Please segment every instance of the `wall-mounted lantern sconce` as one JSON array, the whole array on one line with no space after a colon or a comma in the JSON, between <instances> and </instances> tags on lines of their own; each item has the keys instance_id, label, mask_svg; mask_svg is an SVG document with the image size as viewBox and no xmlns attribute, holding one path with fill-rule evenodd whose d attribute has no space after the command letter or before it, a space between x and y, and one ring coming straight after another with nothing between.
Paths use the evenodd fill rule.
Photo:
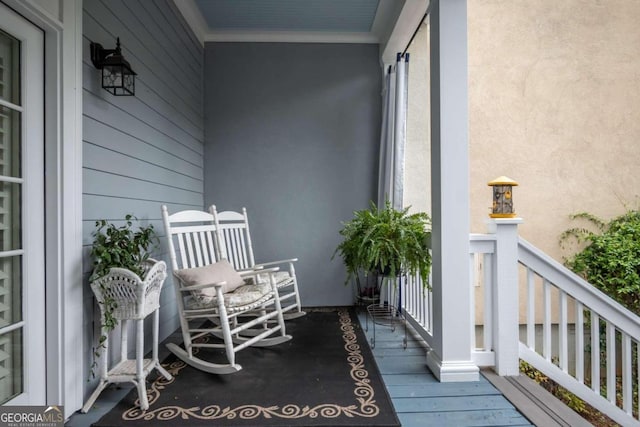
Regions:
<instances>
[{"instance_id":1,"label":"wall-mounted lantern sconce","mask_svg":"<svg viewBox=\"0 0 640 427\"><path fill-rule=\"evenodd\" d=\"M132 70L130 65L123 57L121 51L119 38L117 38L116 49L105 49L98 43L91 42L90 49L91 59L95 67L102 70L102 87L109 92L116 96L131 96L135 95L135 79L136 73Z\"/></svg>"},{"instance_id":2,"label":"wall-mounted lantern sconce","mask_svg":"<svg viewBox=\"0 0 640 427\"><path fill-rule=\"evenodd\" d=\"M515 218L516 214L514 211L513 196L512 187L518 185L518 183L511 179L505 176L501 176L488 183L488 185L493 187L493 198L491 218Z\"/></svg>"}]
</instances>

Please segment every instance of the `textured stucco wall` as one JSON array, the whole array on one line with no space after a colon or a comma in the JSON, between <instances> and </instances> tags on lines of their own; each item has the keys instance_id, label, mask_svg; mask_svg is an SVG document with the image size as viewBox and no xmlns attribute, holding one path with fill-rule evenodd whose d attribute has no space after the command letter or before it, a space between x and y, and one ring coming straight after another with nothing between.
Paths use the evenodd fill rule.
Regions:
<instances>
[{"instance_id":1,"label":"textured stucco wall","mask_svg":"<svg viewBox=\"0 0 640 427\"><path fill-rule=\"evenodd\" d=\"M469 144L471 231L484 233L491 203L491 189L485 184L497 176L506 175L520 182L514 193L516 212L524 221L519 234L559 261L568 254L560 249L558 239L561 233L575 224L570 221L569 214L586 211L606 219L622 214L627 207L639 208L640 176L637 172L640 161L640 54L640 2L633 0L534 0L476 0L468 2ZM430 212L428 30L425 24L410 47L411 59L404 201L415 209ZM483 308L482 287L476 287L476 321L482 324ZM525 300L521 299L520 314L523 322ZM537 295L535 304L540 307L541 296Z\"/></svg>"},{"instance_id":2,"label":"textured stucco wall","mask_svg":"<svg viewBox=\"0 0 640 427\"><path fill-rule=\"evenodd\" d=\"M490 200L486 182L499 175L507 175L520 183L515 192L516 211L525 221L520 230L521 235L557 259L562 259L557 236L571 225L567 215L580 211L587 211L606 218L623 213L625 203L635 205L640 185L640 176L637 172L640 161L640 121L640 47L640 2L633 0L564 0L560 2L553 0L476 0L468 4L469 71L471 214L473 231L484 231L483 222Z\"/></svg>"},{"instance_id":3,"label":"textured stucco wall","mask_svg":"<svg viewBox=\"0 0 640 427\"><path fill-rule=\"evenodd\" d=\"M638 207L640 176L637 172L640 161L640 36L640 2L633 0L610 0L605 2L593 0L475 0L468 3L470 187L472 232L485 232L485 222L491 201L491 190L485 183L500 175L506 175L521 183L514 191L516 211L525 221L519 230L522 236L557 259L563 259L558 242L559 234L570 226L569 214L584 210L608 218L623 213L625 205ZM421 210L429 210L428 197L423 194L429 191L429 164L418 160L421 152L428 153L428 139L423 138L425 123L415 123L428 117L428 99L422 81L424 73L417 65L429 55L425 27L411 46L410 107L406 172L405 200Z\"/></svg>"}]
</instances>

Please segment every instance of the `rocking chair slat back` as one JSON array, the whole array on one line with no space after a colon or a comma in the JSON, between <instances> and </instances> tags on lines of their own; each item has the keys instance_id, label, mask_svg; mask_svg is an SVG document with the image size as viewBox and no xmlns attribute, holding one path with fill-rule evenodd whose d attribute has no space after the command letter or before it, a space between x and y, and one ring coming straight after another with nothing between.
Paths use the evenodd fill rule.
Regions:
<instances>
[{"instance_id":1,"label":"rocking chair slat back","mask_svg":"<svg viewBox=\"0 0 640 427\"><path fill-rule=\"evenodd\" d=\"M169 241L172 266L174 271L179 269L199 267L215 263L220 259L215 248L215 228L212 215L206 212L198 211L184 211L171 215L166 215L167 223L164 228L169 229L172 237ZM174 241L177 242L178 247L175 251Z\"/></svg>"},{"instance_id":2,"label":"rocking chair slat back","mask_svg":"<svg viewBox=\"0 0 640 427\"><path fill-rule=\"evenodd\" d=\"M302 310L295 271L293 264L297 259L280 260L260 264L256 264L250 234L247 210L242 207L242 212L228 211L218 212L215 205L210 205L210 212L213 216L216 229L216 242L220 257L225 258L238 270L246 270L280 265L282 269L278 276L277 285L280 292L280 300L287 300L288 305L283 306L283 310L287 319L299 317L305 314Z\"/></svg>"},{"instance_id":3,"label":"rocking chair slat back","mask_svg":"<svg viewBox=\"0 0 640 427\"><path fill-rule=\"evenodd\" d=\"M252 268L255 264L249 229L247 214L245 207L241 213L230 211L216 212L217 218L217 226L219 227L222 238L219 239L220 253L226 255L237 270L244 270Z\"/></svg>"}]
</instances>

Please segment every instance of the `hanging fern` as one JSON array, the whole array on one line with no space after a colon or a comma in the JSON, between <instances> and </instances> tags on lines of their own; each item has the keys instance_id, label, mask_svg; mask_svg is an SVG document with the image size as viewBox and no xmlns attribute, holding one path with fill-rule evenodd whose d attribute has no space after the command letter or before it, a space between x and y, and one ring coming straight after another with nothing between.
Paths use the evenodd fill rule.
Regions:
<instances>
[{"instance_id":1,"label":"hanging fern","mask_svg":"<svg viewBox=\"0 0 640 427\"><path fill-rule=\"evenodd\" d=\"M431 263L431 256L428 245L431 221L429 216L425 212L409 214L409 208L395 210L387 200L384 208L378 209L372 201L369 209L356 211L352 220L343 223L343 227L340 231L343 240L333 254L340 254L347 269L346 283L361 270L381 273L392 276L396 276L402 273L413 275L420 274L423 283L427 286Z\"/></svg>"}]
</instances>

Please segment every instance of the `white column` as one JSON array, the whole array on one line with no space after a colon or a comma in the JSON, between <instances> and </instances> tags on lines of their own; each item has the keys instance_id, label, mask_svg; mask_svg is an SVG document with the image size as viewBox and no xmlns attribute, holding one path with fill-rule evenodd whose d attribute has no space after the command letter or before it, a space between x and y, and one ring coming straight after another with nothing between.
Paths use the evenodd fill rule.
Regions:
<instances>
[{"instance_id":1,"label":"white column","mask_svg":"<svg viewBox=\"0 0 640 427\"><path fill-rule=\"evenodd\" d=\"M496 246L493 269L495 278L493 300L493 329L495 360L495 370L499 376L519 375L519 338L518 265L518 225L524 221L520 218L510 219L490 219L488 223L488 232L496 235Z\"/></svg>"},{"instance_id":2,"label":"white column","mask_svg":"<svg viewBox=\"0 0 640 427\"><path fill-rule=\"evenodd\" d=\"M433 347L427 355L427 364L436 377L443 381L475 381L479 379L479 369L471 359L471 298L469 264L469 208L467 56L467 23L466 0L433 0L430 5L431 113L431 154L432 202L433 296L434 300L433 321Z\"/></svg>"}]
</instances>

